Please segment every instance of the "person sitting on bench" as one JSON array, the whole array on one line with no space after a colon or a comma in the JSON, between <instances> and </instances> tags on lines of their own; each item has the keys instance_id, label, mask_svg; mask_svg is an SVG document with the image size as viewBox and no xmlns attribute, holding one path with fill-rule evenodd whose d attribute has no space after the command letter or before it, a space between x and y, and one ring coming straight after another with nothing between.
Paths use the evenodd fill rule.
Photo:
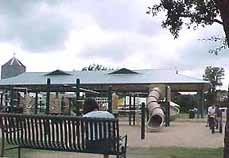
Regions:
<instances>
[{"instance_id":1,"label":"person sitting on bench","mask_svg":"<svg viewBox=\"0 0 229 158\"><path fill-rule=\"evenodd\" d=\"M88 99L85 99L83 107L83 111L84 113L83 117L87 117L104 118L115 118L114 115L107 111L99 111L99 106L97 102L95 102L97 101L91 98L86 98ZM95 142L93 140L89 140L88 144L87 142L87 147L89 148L93 148L97 149L104 146L107 143L105 143L101 141L101 143ZM105 154L104 153L104 158L108 158L110 156Z\"/></svg>"},{"instance_id":2,"label":"person sitting on bench","mask_svg":"<svg viewBox=\"0 0 229 158\"><path fill-rule=\"evenodd\" d=\"M83 110L84 114L83 117L89 117L104 118L115 118L114 115L107 111L99 111L99 106L97 102L95 102L97 101L91 98L87 98L84 102Z\"/></svg>"}]
</instances>

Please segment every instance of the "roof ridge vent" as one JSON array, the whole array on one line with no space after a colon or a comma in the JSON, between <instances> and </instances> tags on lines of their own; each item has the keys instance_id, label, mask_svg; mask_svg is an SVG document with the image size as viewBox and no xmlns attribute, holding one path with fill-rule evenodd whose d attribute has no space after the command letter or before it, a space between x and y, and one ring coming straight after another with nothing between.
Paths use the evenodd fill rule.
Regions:
<instances>
[{"instance_id":1,"label":"roof ridge vent","mask_svg":"<svg viewBox=\"0 0 229 158\"><path fill-rule=\"evenodd\" d=\"M137 72L130 70L126 68L121 68L121 69L113 71L114 72L108 73L111 74L139 74Z\"/></svg>"},{"instance_id":2,"label":"roof ridge vent","mask_svg":"<svg viewBox=\"0 0 229 158\"><path fill-rule=\"evenodd\" d=\"M46 76L59 75L72 75L68 73L63 71L63 70L56 69L58 70L55 70L44 75L46 75Z\"/></svg>"}]
</instances>

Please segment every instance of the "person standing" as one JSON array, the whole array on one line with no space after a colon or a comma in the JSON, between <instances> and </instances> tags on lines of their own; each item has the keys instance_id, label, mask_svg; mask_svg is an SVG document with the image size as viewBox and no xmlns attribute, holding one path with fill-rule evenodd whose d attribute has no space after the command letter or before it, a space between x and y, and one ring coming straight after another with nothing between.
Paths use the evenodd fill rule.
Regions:
<instances>
[{"instance_id":1,"label":"person standing","mask_svg":"<svg viewBox=\"0 0 229 158\"><path fill-rule=\"evenodd\" d=\"M216 110L215 105L211 105L213 106L208 107L208 118L209 126L212 131L213 134L215 131L215 108Z\"/></svg>"},{"instance_id":2,"label":"person standing","mask_svg":"<svg viewBox=\"0 0 229 158\"><path fill-rule=\"evenodd\" d=\"M216 127L217 130L219 127L219 133L222 133L222 111L219 107L219 105L216 105L215 112Z\"/></svg>"}]
</instances>

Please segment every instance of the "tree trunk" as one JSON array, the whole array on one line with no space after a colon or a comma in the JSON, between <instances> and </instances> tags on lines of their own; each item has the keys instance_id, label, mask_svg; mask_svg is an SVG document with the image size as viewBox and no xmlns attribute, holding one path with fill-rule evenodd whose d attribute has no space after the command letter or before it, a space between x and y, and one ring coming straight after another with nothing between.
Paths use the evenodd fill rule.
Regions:
<instances>
[{"instance_id":1,"label":"tree trunk","mask_svg":"<svg viewBox=\"0 0 229 158\"><path fill-rule=\"evenodd\" d=\"M222 15L221 18L222 16L224 30L226 37L228 48L229 46L229 5L226 7L228 7L223 14L220 15Z\"/></svg>"},{"instance_id":2,"label":"tree trunk","mask_svg":"<svg viewBox=\"0 0 229 158\"><path fill-rule=\"evenodd\" d=\"M223 21L223 26L225 34L228 47L229 47L229 0L215 0L217 8L219 9L222 21Z\"/></svg>"},{"instance_id":3,"label":"tree trunk","mask_svg":"<svg viewBox=\"0 0 229 158\"><path fill-rule=\"evenodd\" d=\"M226 37L228 48L229 46L229 2L228 0L224 0L225 2L224 10L219 12L221 12L221 18L222 16L224 30ZM224 146L224 158L229 158L229 105L228 103L227 105L227 111L226 124L225 129ZM228 102L229 104L229 99L228 97Z\"/></svg>"},{"instance_id":4,"label":"tree trunk","mask_svg":"<svg viewBox=\"0 0 229 158\"><path fill-rule=\"evenodd\" d=\"M221 18L223 22L223 26L226 38L228 48L229 46L229 0L215 0L217 8L219 9ZM226 122L225 129L224 146L224 158L229 158L229 85L228 87L228 92L227 107L227 111Z\"/></svg>"},{"instance_id":5,"label":"tree trunk","mask_svg":"<svg viewBox=\"0 0 229 158\"><path fill-rule=\"evenodd\" d=\"M227 97L228 96L227 100L227 104L226 119L225 131L224 144L224 158L229 158L229 106L228 108L229 104L229 84L228 87L228 93Z\"/></svg>"},{"instance_id":6,"label":"tree trunk","mask_svg":"<svg viewBox=\"0 0 229 158\"><path fill-rule=\"evenodd\" d=\"M224 158L229 158L229 85L228 88L228 95L227 104L226 119L225 131L224 142ZM229 45L229 42L228 43Z\"/></svg>"}]
</instances>

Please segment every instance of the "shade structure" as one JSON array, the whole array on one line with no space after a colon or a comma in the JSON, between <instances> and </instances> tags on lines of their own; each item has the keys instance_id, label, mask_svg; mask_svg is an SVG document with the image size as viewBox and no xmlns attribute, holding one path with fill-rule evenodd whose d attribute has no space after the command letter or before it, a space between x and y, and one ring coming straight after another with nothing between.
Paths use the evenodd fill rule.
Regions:
<instances>
[{"instance_id":1,"label":"shade structure","mask_svg":"<svg viewBox=\"0 0 229 158\"><path fill-rule=\"evenodd\" d=\"M170 86L172 91L183 91L187 92L200 91L207 91L210 85L209 81L205 81L180 74L175 71L169 70L162 70L154 69L127 71L120 71L67 71L57 70L50 72L26 72L17 76L6 79L0 80L0 89L5 89L15 87L26 87L32 91L45 91L47 78L50 78L52 86L53 91L59 90L66 91L74 91L75 82L76 78L79 78L81 82L81 88L91 89L97 91L107 91L109 86L112 86L112 90L116 91L133 92L148 92L150 87L156 87L160 85L166 85Z\"/></svg>"}]
</instances>

